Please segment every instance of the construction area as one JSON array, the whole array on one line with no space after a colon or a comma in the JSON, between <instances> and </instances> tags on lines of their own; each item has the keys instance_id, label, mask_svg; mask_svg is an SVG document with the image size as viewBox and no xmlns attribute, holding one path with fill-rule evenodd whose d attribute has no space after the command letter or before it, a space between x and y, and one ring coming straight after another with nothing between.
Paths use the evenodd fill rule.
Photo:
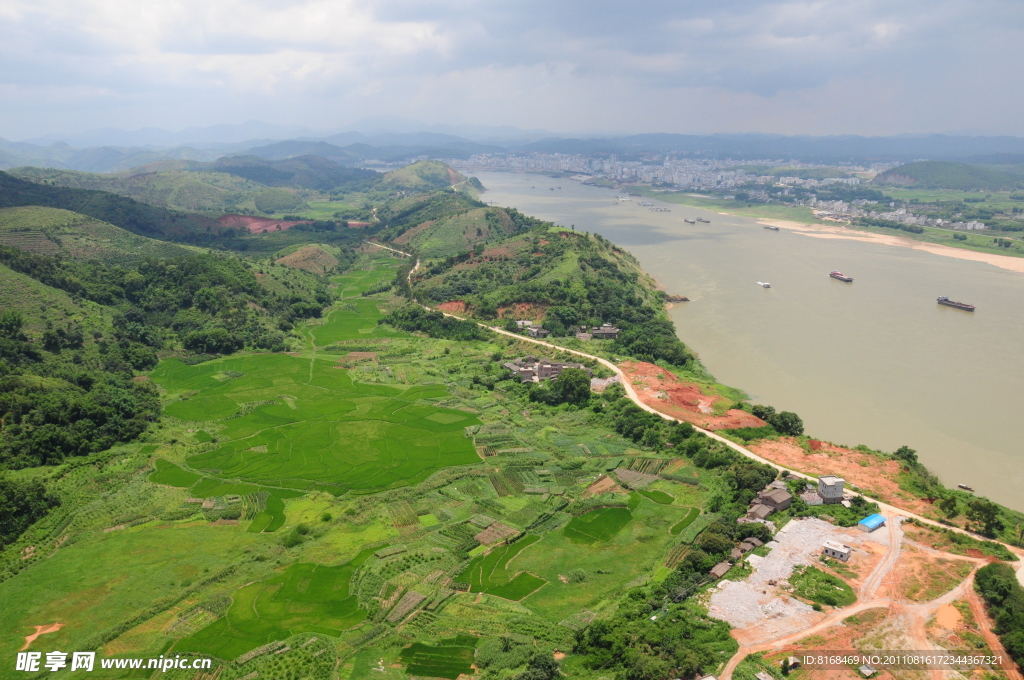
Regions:
<instances>
[{"instance_id":1,"label":"construction area","mask_svg":"<svg viewBox=\"0 0 1024 680\"><path fill-rule=\"evenodd\" d=\"M908 650L921 651L1001 649L981 601L973 586L973 572L995 558L948 553L907 537L921 532L912 526L902 527L903 517L886 514L884 524L870 532L858 527L842 528L816 518L794 519L787 523L764 548L744 557L750 572L732 571L741 577L724 579L705 598L711 616L729 622L740 648L721 674L722 680L730 680L735 669L749 654L763 653L762 662L779 668L783 660L812 651L841 650ZM930 680L970 676L950 671L891 671L874 669L871 678L922 677L930 673ZM866 670L850 667L809 673L832 680L864 680ZM1009 661L1006 667L990 669L1004 678L1022 679Z\"/></svg>"}]
</instances>

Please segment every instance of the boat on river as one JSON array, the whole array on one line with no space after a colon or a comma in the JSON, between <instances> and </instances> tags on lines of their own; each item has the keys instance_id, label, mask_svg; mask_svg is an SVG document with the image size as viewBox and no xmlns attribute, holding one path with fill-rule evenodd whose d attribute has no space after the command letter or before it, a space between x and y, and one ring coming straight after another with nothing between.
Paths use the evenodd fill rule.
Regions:
<instances>
[{"instance_id":1,"label":"boat on river","mask_svg":"<svg viewBox=\"0 0 1024 680\"><path fill-rule=\"evenodd\" d=\"M845 275L841 272L837 271L833 271L828 275L832 278L845 282L853 283L853 278Z\"/></svg>"},{"instance_id":2,"label":"boat on river","mask_svg":"<svg viewBox=\"0 0 1024 680\"><path fill-rule=\"evenodd\" d=\"M689 224L696 224L696 222L697 221L685 218L684 217L684 222L688 223Z\"/></svg>"},{"instance_id":3,"label":"boat on river","mask_svg":"<svg viewBox=\"0 0 1024 680\"><path fill-rule=\"evenodd\" d=\"M780 228L776 226L768 225L763 225L763 228L767 230L778 231L780 231Z\"/></svg>"},{"instance_id":4,"label":"boat on river","mask_svg":"<svg viewBox=\"0 0 1024 680\"><path fill-rule=\"evenodd\" d=\"M756 284L764 288L771 288L771 284L768 282L757 281Z\"/></svg>"},{"instance_id":5,"label":"boat on river","mask_svg":"<svg viewBox=\"0 0 1024 680\"><path fill-rule=\"evenodd\" d=\"M974 492L974 488L968 485L964 484L957 484L958 488L962 489L967 491Z\"/></svg>"},{"instance_id":6,"label":"boat on river","mask_svg":"<svg viewBox=\"0 0 1024 680\"><path fill-rule=\"evenodd\" d=\"M972 305L965 303L954 301L944 295L937 298L938 304L951 307L965 311L974 312L976 308Z\"/></svg>"}]
</instances>

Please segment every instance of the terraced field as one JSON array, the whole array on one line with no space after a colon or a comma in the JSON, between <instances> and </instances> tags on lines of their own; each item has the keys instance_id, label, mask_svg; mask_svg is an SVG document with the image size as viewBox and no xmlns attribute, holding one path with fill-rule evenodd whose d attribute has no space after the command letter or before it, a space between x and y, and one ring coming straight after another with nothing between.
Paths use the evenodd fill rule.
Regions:
<instances>
[{"instance_id":1,"label":"terraced field","mask_svg":"<svg viewBox=\"0 0 1024 680\"><path fill-rule=\"evenodd\" d=\"M496 548L486 555L475 558L465 570L457 577L459 581L471 583L471 592L482 592L513 600L520 600L546 583L545 580L523 571L513 576L516 570L508 568L509 562L527 548L541 540L541 536L530 535L515 543Z\"/></svg>"},{"instance_id":2,"label":"terraced field","mask_svg":"<svg viewBox=\"0 0 1024 680\"><path fill-rule=\"evenodd\" d=\"M365 550L348 563L334 567L307 563L294 563L283 573L268 579L247 585L236 592L227 615L194 634L179 641L173 648L178 653L190 652L213 655L225 659L233 659L259 646L303 632L319 633L336 637L342 632L360 623L367 613L359 607L356 597L349 594L349 582L354 572L372 554L372 550Z\"/></svg>"},{"instance_id":3,"label":"terraced field","mask_svg":"<svg viewBox=\"0 0 1024 680\"><path fill-rule=\"evenodd\" d=\"M322 490L337 495L346 491L365 492L416 484L441 468L478 462L479 458L462 428L480 423L475 417L464 412L434 407L418 400L447 395L444 387L420 386L405 388L354 384L345 371L336 369L331 359L308 359L279 354L243 356L188 366L175 359L166 360L152 373L152 380L168 391L171 399L163 409L167 415L187 421L204 421L204 431L216 428L221 447L188 457L187 466L207 476L190 492L198 496L252 493L259 486L301 490Z\"/></svg>"}]
</instances>

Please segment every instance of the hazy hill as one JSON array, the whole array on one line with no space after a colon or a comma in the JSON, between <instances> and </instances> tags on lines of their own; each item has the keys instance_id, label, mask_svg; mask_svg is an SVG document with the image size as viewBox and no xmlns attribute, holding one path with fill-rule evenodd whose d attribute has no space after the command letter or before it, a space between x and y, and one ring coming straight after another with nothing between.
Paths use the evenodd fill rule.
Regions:
<instances>
[{"instance_id":1,"label":"hazy hill","mask_svg":"<svg viewBox=\"0 0 1024 680\"><path fill-rule=\"evenodd\" d=\"M1012 189L1024 186L1024 175L1017 174L969 164L945 161L922 161L896 167L878 175L872 182L879 185L945 189L969 191L973 190L994 191Z\"/></svg>"},{"instance_id":2,"label":"hazy hill","mask_svg":"<svg viewBox=\"0 0 1024 680\"><path fill-rule=\"evenodd\" d=\"M97 259L115 263L126 263L146 257L173 257L197 253L199 249L144 237L85 215L60 209L35 206L0 208L0 245L46 255L57 255L82 260Z\"/></svg>"},{"instance_id":3,"label":"hazy hill","mask_svg":"<svg viewBox=\"0 0 1024 680\"><path fill-rule=\"evenodd\" d=\"M207 169L230 174L273 187L297 187L325 191L340 188L351 191L365 190L374 185L380 174L370 170L344 167L333 161L315 155L306 155L278 160L269 160L252 155L220 158L213 163L193 166L193 169Z\"/></svg>"},{"instance_id":4,"label":"hazy hill","mask_svg":"<svg viewBox=\"0 0 1024 680\"><path fill-rule=\"evenodd\" d=\"M143 203L133 199L106 192L40 184L17 178L5 172L0 172L0 208L35 205L70 210L115 225L133 233L154 237L168 237L206 231L216 228L216 222L202 216L177 212Z\"/></svg>"}]
</instances>

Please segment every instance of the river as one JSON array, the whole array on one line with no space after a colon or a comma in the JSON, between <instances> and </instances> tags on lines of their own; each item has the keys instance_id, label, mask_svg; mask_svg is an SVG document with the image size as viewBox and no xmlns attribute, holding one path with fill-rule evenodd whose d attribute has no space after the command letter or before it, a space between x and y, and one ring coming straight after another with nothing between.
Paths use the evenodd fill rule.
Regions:
<instances>
[{"instance_id":1,"label":"river","mask_svg":"<svg viewBox=\"0 0 1024 680\"><path fill-rule=\"evenodd\" d=\"M966 261L890 245L814 237L785 229L769 231L752 219L654 201L672 212L652 212L636 198L613 206L616 191L538 175L475 171L487 189L482 199L582 231L596 232L631 251L668 292L689 296L692 302L677 304L670 312L680 336L720 382L745 390L753 401L796 412L803 418L808 433L838 444L892 451L905 444L917 450L921 461L950 487L962 482L995 501L1024 512L1024 275L983 263ZM971 313L936 305L939 294L976 305L978 311ZM834 268L856 279L851 285L827 277ZM682 221L700 216L712 222L691 225ZM755 284L758 280L772 283L769 290Z\"/></svg>"}]
</instances>

